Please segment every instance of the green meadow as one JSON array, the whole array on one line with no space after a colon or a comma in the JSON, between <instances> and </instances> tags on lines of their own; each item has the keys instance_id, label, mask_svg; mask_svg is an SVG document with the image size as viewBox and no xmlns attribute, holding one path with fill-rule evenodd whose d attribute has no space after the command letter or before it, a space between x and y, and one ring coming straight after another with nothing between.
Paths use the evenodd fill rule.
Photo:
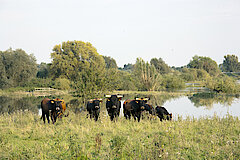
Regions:
<instances>
[{"instance_id":1,"label":"green meadow","mask_svg":"<svg viewBox=\"0 0 240 160\"><path fill-rule=\"evenodd\" d=\"M183 119L179 117L172 121L166 121L160 122L157 117L151 120L143 119L139 123L132 120L126 120L122 116L115 122L111 122L105 111L100 114L100 120L96 122L86 118L86 113L82 113L76 114L70 111L70 115L62 119L58 119L55 125L51 124L44 124L39 115L33 113L28 111L9 114L0 114L0 159L195 159L240 159L240 120L236 117L228 116L224 118L219 117L194 119L191 118Z\"/></svg>"}]
</instances>

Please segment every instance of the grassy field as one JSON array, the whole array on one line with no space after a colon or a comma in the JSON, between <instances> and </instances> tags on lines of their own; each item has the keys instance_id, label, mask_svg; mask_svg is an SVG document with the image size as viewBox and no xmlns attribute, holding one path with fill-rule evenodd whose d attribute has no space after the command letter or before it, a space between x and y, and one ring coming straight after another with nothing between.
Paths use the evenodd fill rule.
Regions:
<instances>
[{"instance_id":1,"label":"grassy field","mask_svg":"<svg viewBox=\"0 0 240 160\"><path fill-rule=\"evenodd\" d=\"M230 116L222 119L215 117L211 119L206 118L198 119L189 119L183 120L179 117L177 121L166 121L160 122L159 119L149 120L145 119L138 123L133 120L129 121L122 117L116 122L111 122L108 117L101 114L100 120L96 122L86 118L86 113L77 114L70 112L69 116L57 121L56 125L50 124L45 124L40 120L40 116L29 112L20 112L9 115L7 114L0 115L0 159L161 159L236 159L240 159L240 119Z\"/></svg>"}]
</instances>

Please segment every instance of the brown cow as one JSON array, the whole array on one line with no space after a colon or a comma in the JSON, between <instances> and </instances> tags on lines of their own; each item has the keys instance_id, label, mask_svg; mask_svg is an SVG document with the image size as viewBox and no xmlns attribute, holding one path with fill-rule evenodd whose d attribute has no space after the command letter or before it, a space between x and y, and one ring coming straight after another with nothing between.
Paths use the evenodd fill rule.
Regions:
<instances>
[{"instance_id":1,"label":"brown cow","mask_svg":"<svg viewBox=\"0 0 240 160\"><path fill-rule=\"evenodd\" d=\"M49 116L49 111L51 111L50 113L51 119L54 125L54 123L55 123L58 116L62 111L62 104L61 106L62 101L51 100L48 98L44 98L41 103L42 115L43 120L45 124L45 115L46 115L48 122L49 123L50 123Z\"/></svg>"},{"instance_id":2,"label":"brown cow","mask_svg":"<svg viewBox=\"0 0 240 160\"><path fill-rule=\"evenodd\" d=\"M61 113L58 114L58 118L62 118L63 114L65 118L66 117L70 114L68 112L65 116L64 114L66 109L66 104L64 100L62 99L57 98L53 100L57 101L61 101L62 109Z\"/></svg>"}]
</instances>

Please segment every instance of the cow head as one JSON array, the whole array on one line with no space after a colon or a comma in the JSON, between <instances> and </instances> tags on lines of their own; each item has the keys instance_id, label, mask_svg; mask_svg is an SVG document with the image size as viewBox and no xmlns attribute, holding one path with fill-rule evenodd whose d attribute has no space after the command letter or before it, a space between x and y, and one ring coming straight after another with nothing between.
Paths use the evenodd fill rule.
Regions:
<instances>
[{"instance_id":1,"label":"cow head","mask_svg":"<svg viewBox=\"0 0 240 160\"><path fill-rule=\"evenodd\" d=\"M96 98L98 99L93 99L93 101L92 102L95 109L99 109L100 108L100 104L102 101L102 99L100 99Z\"/></svg>"},{"instance_id":2,"label":"cow head","mask_svg":"<svg viewBox=\"0 0 240 160\"><path fill-rule=\"evenodd\" d=\"M172 120L172 113L171 113L167 116L167 120Z\"/></svg>"},{"instance_id":3,"label":"cow head","mask_svg":"<svg viewBox=\"0 0 240 160\"><path fill-rule=\"evenodd\" d=\"M145 104L145 110L147 111L151 114L155 113L154 112L154 107L153 109L152 105L148 104Z\"/></svg>"},{"instance_id":4,"label":"cow head","mask_svg":"<svg viewBox=\"0 0 240 160\"><path fill-rule=\"evenodd\" d=\"M120 100L121 100L123 96L121 95L107 95L104 97L108 98L107 101L109 104L110 102L110 106L114 109L116 109L118 105Z\"/></svg>"},{"instance_id":5,"label":"cow head","mask_svg":"<svg viewBox=\"0 0 240 160\"><path fill-rule=\"evenodd\" d=\"M150 101L150 98L135 98L135 101L139 106L142 111L145 110L145 104L146 104L149 99Z\"/></svg>"},{"instance_id":6,"label":"cow head","mask_svg":"<svg viewBox=\"0 0 240 160\"><path fill-rule=\"evenodd\" d=\"M50 104L53 106L53 110L56 110L57 112L62 110L62 103L61 105L62 101L58 100L50 100Z\"/></svg>"}]
</instances>

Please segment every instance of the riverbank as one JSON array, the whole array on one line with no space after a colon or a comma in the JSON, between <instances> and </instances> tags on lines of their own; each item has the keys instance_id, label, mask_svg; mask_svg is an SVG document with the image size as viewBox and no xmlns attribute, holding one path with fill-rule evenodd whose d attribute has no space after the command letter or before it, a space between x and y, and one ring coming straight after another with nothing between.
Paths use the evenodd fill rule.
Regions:
<instances>
[{"instance_id":1,"label":"riverbank","mask_svg":"<svg viewBox=\"0 0 240 160\"><path fill-rule=\"evenodd\" d=\"M180 118L176 121L166 121L160 122L159 119L151 120L143 120L139 123L132 120L130 121L121 118L116 122L111 122L108 116L102 115L98 122L86 119L86 113L76 114L71 111L69 116L57 121L56 125L48 124L43 124L39 116L30 112L19 112L10 115L6 114L0 115L0 159L160 159L158 158L167 159L240 159L240 120L236 117L228 116L224 118L215 117L211 119L207 118L202 118L198 120L194 119L189 119L183 120Z\"/></svg>"},{"instance_id":2,"label":"riverbank","mask_svg":"<svg viewBox=\"0 0 240 160\"><path fill-rule=\"evenodd\" d=\"M66 90L61 90L50 88L30 88L32 89L20 87L18 88L12 88L1 90L0 91L0 96L17 96L21 97L30 96L38 97L42 96L45 97L43 96L60 95L65 95L70 93Z\"/></svg>"}]
</instances>

